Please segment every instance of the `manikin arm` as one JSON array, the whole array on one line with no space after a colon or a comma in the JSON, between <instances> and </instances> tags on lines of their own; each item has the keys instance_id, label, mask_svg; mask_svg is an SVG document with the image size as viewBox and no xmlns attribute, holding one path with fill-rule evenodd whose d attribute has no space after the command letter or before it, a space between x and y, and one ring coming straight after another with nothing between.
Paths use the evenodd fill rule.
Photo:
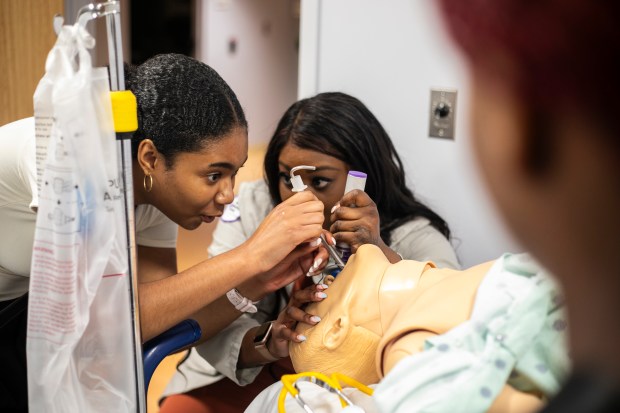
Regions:
<instances>
[{"instance_id":1,"label":"manikin arm","mask_svg":"<svg viewBox=\"0 0 620 413\"><path fill-rule=\"evenodd\" d=\"M399 337L388 343L384 349L383 364L384 371L381 373L387 374L403 359L422 350L426 339L436 336L437 334L428 331L418 330ZM539 398L533 395L516 390L511 385L506 385L502 390L493 403L487 413L524 413L535 412L539 410L543 407L543 401Z\"/></svg>"}]
</instances>

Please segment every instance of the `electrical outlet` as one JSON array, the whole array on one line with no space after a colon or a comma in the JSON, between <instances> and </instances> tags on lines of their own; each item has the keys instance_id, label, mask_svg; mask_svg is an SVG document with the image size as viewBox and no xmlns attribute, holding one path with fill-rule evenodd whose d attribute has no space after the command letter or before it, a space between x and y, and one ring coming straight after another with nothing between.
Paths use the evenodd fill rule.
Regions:
<instances>
[{"instance_id":1,"label":"electrical outlet","mask_svg":"<svg viewBox=\"0 0 620 413\"><path fill-rule=\"evenodd\" d=\"M449 90L431 89L429 123L429 137L433 137L449 139L454 139L455 135L455 123L457 90Z\"/></svg>"}]
</instances>

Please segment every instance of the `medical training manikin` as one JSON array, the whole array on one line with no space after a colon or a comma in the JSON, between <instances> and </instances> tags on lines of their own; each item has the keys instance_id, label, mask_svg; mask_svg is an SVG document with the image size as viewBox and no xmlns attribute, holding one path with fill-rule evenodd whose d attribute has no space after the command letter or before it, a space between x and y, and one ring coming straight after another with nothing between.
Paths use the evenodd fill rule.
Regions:
<instances>
[{"instance_id":1,"label":"medical training manikin","mask_svg":"<svg viewBox=\"0 0 620 413\"><path fill-rule=\"evenodd\" d=\"M308 337L304 343L291 343L290 354L296 372L342 373L366 385L378 383L371 401L378 409L365 411L510 412L536 411L558 390L569 369L565 342L566 324L561 297L552 279L537 267L527 254L505 255L497 260L462 271L435 268L432 263L406 260L391 265L377 246L365 245L358 249L328 290L328 299L307 306L306 312L322 317L316 327L300 323L296 331ZM274 397L274 390L266 389L247 411L260 404L275 406L275 402L258 399Z\"/></svg>"}]
</instances>

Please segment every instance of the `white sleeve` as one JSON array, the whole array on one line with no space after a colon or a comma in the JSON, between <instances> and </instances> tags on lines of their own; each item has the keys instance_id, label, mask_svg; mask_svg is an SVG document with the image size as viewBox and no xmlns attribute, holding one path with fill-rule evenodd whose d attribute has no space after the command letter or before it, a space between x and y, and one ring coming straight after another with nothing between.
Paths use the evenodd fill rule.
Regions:
<instances>
[{"instance_id":1,"label":"white sleeve","mask_svg":"<svg viewBox=\"0 0 620 413\"><path fill-rule=\"evenodd\" d=\"M135 215L136 237L136 244L144 246L160 248L176 248L178 230L178 226L161 212L151 205L140 205L136 208Z\"/></svg>"},{"instance_id":2,"label":"white sleeve","mask_svg":"<svg viewBox=\"0 0 620 413\"><path fill-rule=\"evenodd\" d=\"M430 223L426 218L417 218L402 225L394 230L392 234L392 241L390 248L401 255L405 259L409 259L419 261L432 261L440 268L460 269L460 265L458 259L454 250L448 239L434 227Z\"/></svg>"},{"instance_id":3,"label":"white sleeve","mask_svg":"<svg viewBox=\"0 0 620 413\"><path fill-rule=\"evenodd\" d=\"M32 198L29 207L32 211L38 208L38 191L36 171L36 147L34 121L32 117L27 120L22 121L26 127L26 136L24 144L24 150L20 156L20 161L23 165L19 168L23 173L22 179L30 189Z\"/></svg>"},{"instance_id":4,"label":"white sleeve","mask_svg":"<svg viewBox=\"0 0 620 413\"><path fill-rule=\"evenodd\" d=\"M212 242L208 248L209 257L216 256L233 249L237 247L247 240L251 234L246 234L243 223L238 214L238 207L239 201L236 197L232 204L228 205L225 209L223 216L219 219L216 227L213 233L213 238Z\"/></svg>"},{"instance_id":5,"label":"white sleeve","mask_svg":"<svg viewBox=\"0 0 620 413\"><path fill-rule=\"evenodd\" d=\"M35 151L35 138L34 123L32 118L26 118L0 127L0 227L2 231L0 238L0 301L10 300L19 297L28 291L36 215L30 207L36 207L37 196Z\"/></svg>"}]
</instances>

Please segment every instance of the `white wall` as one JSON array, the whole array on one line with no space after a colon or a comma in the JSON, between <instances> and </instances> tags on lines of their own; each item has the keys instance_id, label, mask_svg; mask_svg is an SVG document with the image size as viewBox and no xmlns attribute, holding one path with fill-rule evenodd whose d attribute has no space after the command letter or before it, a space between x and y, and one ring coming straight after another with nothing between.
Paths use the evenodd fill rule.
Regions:
<instances>
[{"instance_id":1,"label":"white wall","mask_svg":"<svg viewBox=\"0 0 620 413\"><path fill-rule=\"evenodd\" d=\"M297 47L299 24L296 8L297 2L289 0L202 0L199 7L200 13L198 20L199 33L197 57L211 66L228 82L236 93L246 113L249 125L249 145L264 145L268 142L279 119L288 106L296 100L298 56ZM234 38L237 44L235 53L229 53L229 41Z\"/></svg>"},{"instance_id":2,"label":"white wall","mask_svg":"<svg viewBox=\"0 0 620 413\"><path fill-rule=\"evenodd\" d=\"M409 184L418 197L447 220L453 232L453 242L463 266L469 266L497 257L503 252L521 250L514 241L509 238L491 206L479 180L469 148L467 105L468 98L467 77L464 63L449 43L432 0L302 0L301 20L299 96L303 97L324 91L342 91L358 97L372 110L390 134L406 166ZM451 141L428 137L429 96L432 87L458 89L456 139Z\"/></svg>"}]
</instances>

